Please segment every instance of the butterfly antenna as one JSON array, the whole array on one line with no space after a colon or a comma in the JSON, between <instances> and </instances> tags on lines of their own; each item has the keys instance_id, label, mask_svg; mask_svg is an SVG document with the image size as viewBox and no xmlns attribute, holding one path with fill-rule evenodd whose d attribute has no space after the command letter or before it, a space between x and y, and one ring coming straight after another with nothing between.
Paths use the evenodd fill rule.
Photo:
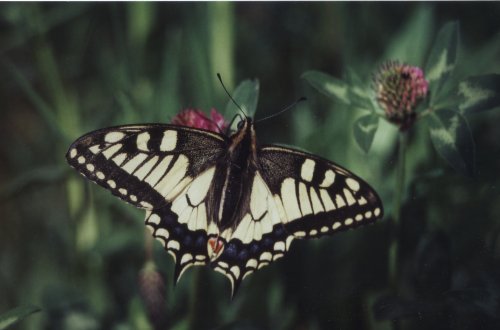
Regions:
<instances>
[{"instance_id":1,"label":"butterfly antenna","mask_svg":"<svg viewBox=\"0 0 500 330\"><path fill-rule=\"evenodd\" d=\"M245 116L243 117L248 117L246 113L240 106L233 98L228 91L225 86L222 80L220 73L217 73L217 76L224 90L230 99L242 113Z\"/></svg>"},{"instance_id":2,"label":"butterfly antenna","mask_svg":"<svg viewBox=\"0 0 500 330\"><path fill-rule=\"evenodd\" d=\"M299 103L307 100L307 98L306 97L302 97L290 105L278 112L270 115L268 116L254 121L255 123L263 121L277 116L291 109L297 105Z\"/></svg>"}]
</instances>

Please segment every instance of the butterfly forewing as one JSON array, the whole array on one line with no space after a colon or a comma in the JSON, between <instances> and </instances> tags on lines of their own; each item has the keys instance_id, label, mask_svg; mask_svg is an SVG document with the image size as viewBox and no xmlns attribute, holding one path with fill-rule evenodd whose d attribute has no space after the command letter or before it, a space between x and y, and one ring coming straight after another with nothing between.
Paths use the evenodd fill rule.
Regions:
<instances>
[{"instance_id":1,"label":"butterfly forewing","mask_svg":"<svg viewBox=\"0 0 500 330\"><path fill-rule=\"evenodd\" d=\"M225 151L227 142L224 136L209 132L171 125L160 125L150 124L115 127L96 131L83 136L73 143L67 154L68 163L89 179L109 190L115 195L136 206L147 209L154 209L163 207L166 203L171 201L197 176L216 162Z\"/></svg>"},{"instance_id":2,"label":"butterfly forewing","mask_svg":"<svg viewBox=\"0 0 500 330\"><path fill-rule=\"evenodd\" d=\"M314 155L287 148L275 146L268 146L259 150L259 161L263 175L268 186L274 197L277 207L282 215L286 231L298 238L305 237L318 237L372 222L382 217L383 213L382 204L376 192L366 183L361 179L338 165Z\"/></svg>"}]
</instances>

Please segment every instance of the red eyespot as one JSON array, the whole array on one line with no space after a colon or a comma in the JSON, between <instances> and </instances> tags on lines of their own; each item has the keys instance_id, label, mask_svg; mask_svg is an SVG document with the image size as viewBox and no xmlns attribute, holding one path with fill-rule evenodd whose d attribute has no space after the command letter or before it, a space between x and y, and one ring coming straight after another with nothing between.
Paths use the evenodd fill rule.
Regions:
<instances>
[{"instance_id":1,"label":"red eyespot","mask_svg":"<svg viewBox=\"0 0 500 330\"><path fill-rule=\"evenodd\" d=\"M209 238L207 243L207 247L209 258L213 261L219 257L222 253L224 249L224 241L218 237L212 237L210 238Z\"/></svg>"}]
</instances>

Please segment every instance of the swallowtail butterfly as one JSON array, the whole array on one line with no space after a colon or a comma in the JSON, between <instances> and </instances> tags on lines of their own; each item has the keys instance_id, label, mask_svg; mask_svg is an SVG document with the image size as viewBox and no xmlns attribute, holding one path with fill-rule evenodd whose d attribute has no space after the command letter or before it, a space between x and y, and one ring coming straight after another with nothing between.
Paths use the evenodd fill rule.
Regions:
<instances>
[{"instance_id":1,"label":"swallowtail butterfly","mask_svg":"<svg viewBox=\"0 0 500 330\"><path fill-rule=\"evenodd\" d=\"M188 267L195 265L209 265L230 279L233 296L244 277L284 256L294 239L315 238L373 222L383 216L382 203L375 191L363 180L340 166L315 155L275 145L258 146L252 118L244 117L239 123L236 132L227 135L176 125L158 124L131 125L106 128L86 134L72 144L66 156L69 164L88 179L109 190L115 195L129 203L146 211L145 224L175 260L175 282Z\"/></svg>"}]
</instances>

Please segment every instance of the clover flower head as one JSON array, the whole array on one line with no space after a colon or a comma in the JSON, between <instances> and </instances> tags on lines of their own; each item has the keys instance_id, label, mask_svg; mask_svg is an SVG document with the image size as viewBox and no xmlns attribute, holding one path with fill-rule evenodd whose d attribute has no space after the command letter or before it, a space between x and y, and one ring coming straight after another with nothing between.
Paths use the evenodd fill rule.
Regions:
<instances>
[{"instance_id":1,"label":"clover flower head","mask_svg":"<svg viewBox=\"0 0 500 330\"><path fill-rule=\"evenodd\" d=\"M172 124L173 124L191 127L201 129L203 129L219 133L226 130L228 126L227 122L221 113L220 113L214 108L211 109L209 119L201 110L188 108L182 111L172 118Z\"/></svg>"},{"instance_id":2,"label":"clover flower head","mask_svg":"<svg viewBox=\"0 0 500 330\"><path fill-rule=\"evenodd\" d=\"M426 80L422 69L418 67L406 64L402 64L397 61L389 61L382 65L374 76L374 86L377 102L384 111L387 119L400 127L401 130L406 130L411 126L416 118L416 109L418 105L428 94L428 81Z\"/></svg>"}]
</instances>

